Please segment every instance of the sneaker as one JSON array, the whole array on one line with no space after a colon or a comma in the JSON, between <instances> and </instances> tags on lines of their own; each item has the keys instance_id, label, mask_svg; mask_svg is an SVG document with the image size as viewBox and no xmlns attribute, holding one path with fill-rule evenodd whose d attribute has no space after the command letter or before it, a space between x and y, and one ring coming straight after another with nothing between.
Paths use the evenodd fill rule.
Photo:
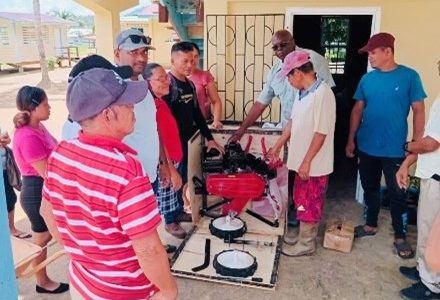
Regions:
<instances>
[{"instance_id":1,"label":"sneaker","mask_svg":"<svg viewBox=\"0 0 440 300\"><path fill-rule=\"evenodd\" d=\"M440 293L434 293L427 288L421 281L420 281L415 284L414 284L410 287L401 290L400 293L401 298L407 300L411 300L440 299Z\"/></svg>"},{"instance_id":2,"label":"sneaker","mask_svg":"<svg viewBox=\"0 0 440 300\"><path fill-rule=\"evenodd\" d=\"M165 226L165 230L169 233L175 237L180 239L184 239L186 237L186 233L184 229L181 227L179 223L175 222L174 223L166 224Z\"/></svg>"},{"instance_id":3,"label":"sneaker","mask_svg":"<svg viewBox=\"0 0 440 300\"><path fill-rule=\"evenodd\" d=\"M400 273L410 280L419 281L420 281L419 271L418 271L416 267L411 267L401 266L399 269Z\"/></svg>"},{"instance_id":4,"label":"sneaker","mask_svg":"<svg viewBox=\"0 0 440 300\"><path fill-rule=\"evenodd\" d=\"M177 222L192 222L192 215L183 211L178 215L177 220Z\"/></svg>"}]
</instances>

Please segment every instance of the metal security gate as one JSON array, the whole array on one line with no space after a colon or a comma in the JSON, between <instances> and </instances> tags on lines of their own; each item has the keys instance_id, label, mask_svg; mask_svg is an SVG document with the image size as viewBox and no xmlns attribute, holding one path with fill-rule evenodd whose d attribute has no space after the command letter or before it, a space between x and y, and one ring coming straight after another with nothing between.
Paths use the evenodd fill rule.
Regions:
<instances>
[{"instance_id":1,"label":"metal security gate","mask_svg":"<svg viewBox=\"0 0 440 300\"><path fill-rule=\"evenodd\" d=\"M274 32L284 28L285 15L281 14L261 14L259 15L206 15L206 22L207 33L206 42L206 65L215 78L220 96L223 100L224 120L241 121L246 117L253 104L257 100L265 82L267 74L277 58L273 54L271 39ZM259 120L265 122L280 122L280 107L279 100L275 100L264 112Z\"/></svg>"}]
</instances>

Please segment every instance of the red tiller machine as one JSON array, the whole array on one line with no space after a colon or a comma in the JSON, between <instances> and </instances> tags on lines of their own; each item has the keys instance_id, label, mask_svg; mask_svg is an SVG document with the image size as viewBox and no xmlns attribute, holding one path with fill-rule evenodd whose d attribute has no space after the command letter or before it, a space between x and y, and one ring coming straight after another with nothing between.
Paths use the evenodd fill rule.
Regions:
<instances>
[{"instance_id":1,"label":"red tiller machine","mask_svg":"<svg viewBox=\"0 0 440 300\"><path fill-rule=\"evenodd\" d=\"M259 200L264 193L266 186L266 182L263 177L254 173L239 173L235 174L211 174L206 177L206 186L207 192L211 195L217 195L227 199L232 199L223 205L222 212L223 215L229 214L232 211L239 214L250 200Z\"/></svg>"},{"instance_id":2,"label":"red tiller machine","mask_svg":"<svg viewBox=\"0 0 440 300\"><path fill-rule=\"evenodd\" d=\"M276 177L276 170L275 166L270 166L263 160L243 151L239 143L231 143L225 146L225 153L223 156L217 151L203 152L202 161L203 179L195 177L193 179L195 186L195 193L203 195L203 204L200 212L202 216L216 217L220 216L212 212L217 208L222 206L220 215L237 215L241 213L249 201L257 201L267 194L268 186L268 180L272 179ZM278 218L272 221L248 209L246 213L273 227L279 227ZM223 198L222 200L212 205L208 206L207 199L207 195L215 195Z\"/></svg>"}]
</instances>

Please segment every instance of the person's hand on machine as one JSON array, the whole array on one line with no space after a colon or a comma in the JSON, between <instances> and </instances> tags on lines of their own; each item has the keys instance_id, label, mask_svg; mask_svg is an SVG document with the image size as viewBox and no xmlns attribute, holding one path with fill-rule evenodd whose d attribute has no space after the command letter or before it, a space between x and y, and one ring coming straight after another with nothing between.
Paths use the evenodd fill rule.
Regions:
<instances>
[{"instance_id":1,"label":"person's hand on machine","mask_svg":"<svg viewBox=\"0 0 440 300\"><path fill-rule=\"evenodd\" d=\"M208 140L207 147L207 151L208 153L211 149L215 149L219 151L222 155L225 154L225 151L223 147L218 144L215 140L210 140L209 142Z\"/></svg>"},{"instance_id":2,"label":"person's hand on machine","mask_svg":"<svg viewBox=\"0 0 440 300\"><path fill-rule=\"evenodd\" d=\"M274 147L269 149L264 158L269 161L269 162L273 164L277 164L277 163L281 162L280 155L280 151L282 150Z\"/></svg>"},{"instance_id":3,"label":"person's hand on machine","mask_svg":"<svg viewBox=\"0 0 440 300\"><path fill-rule=\"evenodd\" d=\"M228 144L231 143L235 142L239 142L240 138L241 139L245 132L244 131L243 129L242 131L240 127L239 129L237 129L235 133L231 135L229 139L228 140Z\"/></svg>"}]
</instances>

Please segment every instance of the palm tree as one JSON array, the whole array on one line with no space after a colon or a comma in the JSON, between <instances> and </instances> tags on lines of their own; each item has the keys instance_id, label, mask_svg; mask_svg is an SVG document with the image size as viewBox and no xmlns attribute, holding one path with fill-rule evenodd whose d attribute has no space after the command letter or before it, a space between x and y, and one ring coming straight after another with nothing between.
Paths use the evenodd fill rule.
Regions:
<instances>
[{"instance_id":1,"label":"palm tree","mask_svg":"<svg viewBox=\"0 0 440 300\"><path fill-rule=\"evenodd\" d=\"M73 21L77 19L77 17L72 13L66 10L57 8L53 8L52 10L51 8L50 14L59 18L66 20Z\"/></svg>"},{"instance_id":2,"label":"palm tree","mask_svg":"<svg viewBox=\"0 0 440 300\"><path fill-rule=\"evenodd\" d=\"M37 45L39 53L41 70L42 72L42 78L38 86L43 87L41 88L47 89L51 87L52 83L49 76L46 57L43 40L42 31L41 17L40 8L40 4L39 0L33 0L33 8L34 12L35 24L37 39Z\"/></svg>"}]
</instances>

